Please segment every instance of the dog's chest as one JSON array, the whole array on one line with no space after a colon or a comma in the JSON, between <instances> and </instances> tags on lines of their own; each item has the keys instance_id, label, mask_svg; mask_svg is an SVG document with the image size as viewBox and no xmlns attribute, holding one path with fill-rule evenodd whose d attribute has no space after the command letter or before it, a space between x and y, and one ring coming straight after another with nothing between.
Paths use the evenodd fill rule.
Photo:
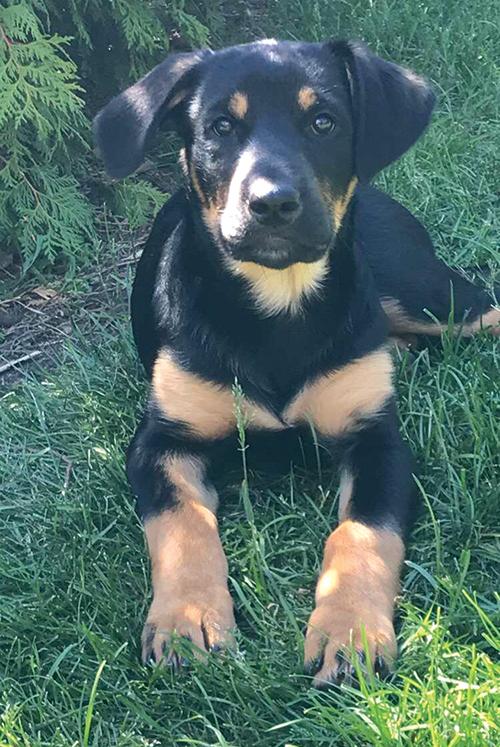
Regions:
<instances>
[{"instance_id":1,"label":"dog's chest","mask_svg":"<svg viewBox=\"0 0 500 747\"><path fill-rule=\"evenodd\" d=\"M392 361L387 349L381 348L338 369L333 369L312 378L286 396L245 376L235 380L236 386L211 380L183 368L168 351L164 351L157 360L154 368L152 384L154 400L168 419L184 424L198 437L212 439L224 438L234 432L240 423L250 430L280 431L306 424L327 436L337 436L351 429L359 420L378 413L392 393Z\"/></svg>"}]
</instances>

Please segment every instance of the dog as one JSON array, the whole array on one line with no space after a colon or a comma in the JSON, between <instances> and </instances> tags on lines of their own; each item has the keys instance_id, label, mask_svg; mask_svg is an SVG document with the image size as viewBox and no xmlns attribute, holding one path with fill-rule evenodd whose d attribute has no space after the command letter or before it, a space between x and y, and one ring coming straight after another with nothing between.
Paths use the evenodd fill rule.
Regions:
<instances>
[{"instance_id":1,"label":"dog","mask_svg":"<svg viewBox=\"0 0 500 747\"><path fill-rule=\"evenodd\" d=\"M157 129L173 128L184 142L180 156L186 183L158 213L137 268L131 303L134 339L151 384L148 403L127 454L127 472L143 520L152 566L153 599L142 635L142 660L179 666L174 637L186 637L201 651L215 651L233 646L235 622L228 584L228 568L218 532L214 474L234 445L238 424L232 387L237 380L249 443L284 443L287 436L315 437L325 451L340 454L339 523L328 538L305 639L305 665L316 686L355 681L356 656L381 675L391 668L397 651L393 622L394 602L415 502L412 454L398 431L389 335L438 335L447 328L468 336L486 327L498 335L500 314L489 295L438 260L426 229L403 206L369 184L374 176L410 148L427 127L436 100L429 84L413 72L379 57L359 42L296 43L267 40L223 49L172 54L139 81L112 100L94 119L95 139L109 175L122 178L138 168Z\"/></svg>"}]
</instances>

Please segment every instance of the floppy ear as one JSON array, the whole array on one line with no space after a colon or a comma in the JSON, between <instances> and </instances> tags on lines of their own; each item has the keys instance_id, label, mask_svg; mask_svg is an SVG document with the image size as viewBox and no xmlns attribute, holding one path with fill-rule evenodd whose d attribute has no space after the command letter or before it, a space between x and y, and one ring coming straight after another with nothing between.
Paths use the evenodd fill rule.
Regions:
<instances>
[{"instance_id":1,"label":"floppy ear","mask_svg":"<svg viewBox=\"0 0 500 747\"><path fill-rule=\"evenodd\" d=\"M344 63L351 92L354 122L354 154L356 174L360 180L369 180L379 171L398 158L415 143L428 124L434 105L435 97L428 83L410 70L379 58L360 42L331 42L331 49Z\"/></svg>"},{"instance_id":2,"label":"floppy ear","mask_svg":"<svg viewBox=\"0 0 500 747\"><path fill-rule=\"evenodd\" d=\"M129 175L142 163L148 142L162 120L168 116L185 99L189 96L199 64L210 52L204 50L187 53L172 54L140 80L117 96L98 113L93 122L93 132L97 147L103 159L108 173L114 177L123 177Z\"/></svg>"}]
</instances>

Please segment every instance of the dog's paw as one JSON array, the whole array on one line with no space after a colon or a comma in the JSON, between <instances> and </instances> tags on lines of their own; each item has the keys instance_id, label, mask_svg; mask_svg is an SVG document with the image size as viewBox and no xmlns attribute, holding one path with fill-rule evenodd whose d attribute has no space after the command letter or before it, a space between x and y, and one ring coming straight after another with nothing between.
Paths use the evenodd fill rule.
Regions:
<instances>
[{"instance_id":1,"label":"dog's paw","mask_svg":"<svg viewBox=\"0 0 500 747\"><path fill-rule=\"evenodd\" d=\"M160 604L154 600L142 633L142 660L145 664L151 662L164 666L170 666L176 669L189 663L188 659L180 654L175 644L178 639L185 639L192 644L191 650L194 657L201 660L209 652L215 652L234 647L234 631L235 625L232 601L227 588L211 593L207 591L199 600L189 600L171 599L169 603Z\"/></svg>"},{"instance_id":2,"label":"dog's paw","mask_svg":"<svg viewBox=\"0 0 500 747\"><path fill-rule=\"evenodd\" d=\"M354 657L358 657L358 666L366 671L367 666L378 675L384 677L389 673L397 652L397 645L392 620L373 609L362 614L334 600L320 604L315 608L309 620L305 643L305 670L307 674L314 675L313 684L320 689L330 685L346 684L353 686L357 681Z\"/></svg>"}]
</instances>

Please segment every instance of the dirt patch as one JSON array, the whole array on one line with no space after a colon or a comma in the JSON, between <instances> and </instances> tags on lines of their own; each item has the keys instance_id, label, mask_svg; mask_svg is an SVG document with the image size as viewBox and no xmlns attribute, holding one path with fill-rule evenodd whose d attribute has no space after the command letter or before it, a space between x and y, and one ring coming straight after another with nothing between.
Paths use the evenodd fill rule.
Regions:
<instances>
[{"instance_id":1,"label":"dirt patch","mask_svg":"<svg viewBox=\"0 0 500 747\"><path fill-rule=\"evenodd\" d=\"M128 273L133 272L140 256L147 231L142 231L118 245L112 258L87 269L79 275L79 284L86 290L69 292L58 287L58 283L34 284L15 295L0 301L0 388L5 389L13 386L29 372L45 370L57 364L61 358L61 347L66 340L72 339L75 327L87 334L95 323L95 316L99 314L100 324L105 323L106 317L127 312L128 300L125 280Z\"/></svg>"}]
</instances>

